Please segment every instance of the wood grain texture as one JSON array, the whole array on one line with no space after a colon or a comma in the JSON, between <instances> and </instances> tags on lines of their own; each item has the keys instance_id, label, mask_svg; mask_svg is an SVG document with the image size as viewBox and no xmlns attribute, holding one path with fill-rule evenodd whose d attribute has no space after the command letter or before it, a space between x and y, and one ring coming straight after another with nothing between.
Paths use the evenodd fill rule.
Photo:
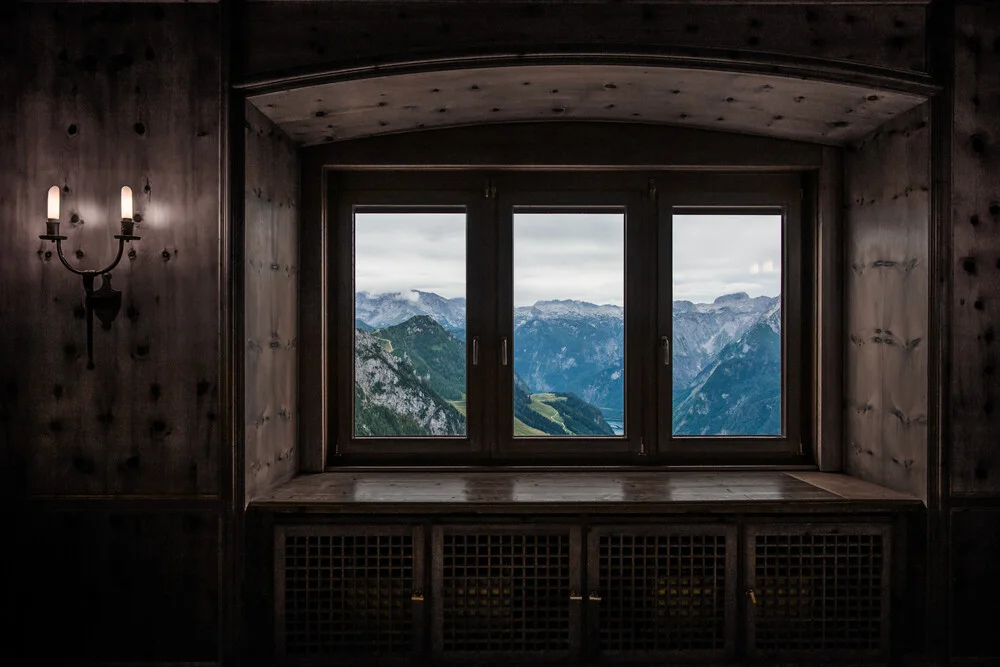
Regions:
<instances>
[{"instance_id":1,"label":"wood grain texture","mask_svg":"<svg viewBox=\"0 0 1000 667\"><path fill-rule=\"evenodd\" d=\"M846 241L846 325L848 333L845 373L846 432L845 471L853 475L927 500L927 357L929 202L929 144L928 105L924 105L873 133L845 155Z\"/></svg>"},{"instance_id":2,"label":"wood grain texture","mask_svg":"<svg viewBox=\"0 0 1000 667\"><path fill-rule=\"evenodd\" d=\"M215 661L217 654L218 603L218 522L215 512L168 511L141 512L127 511L36 511L30 515L32 530L25 542L20 572L5 593L19 600L18 615L27 632L10 638L7 651L39 664L83 664L95 661L135 664L145 662ZM58 638L40 642L39 627L57 628Z\"/></svg>"},{"instance_id":3,"label":"wood grain texture","mask_svg":"<svg viewBox=\"0 0 1000 667\"><path fill-rule=\"evenodd\" d=\"M894 116L923 102L920 96L865 87L779 76L653 66L567 65L526 65L481 69L460 69L352 79L253 96L253 103L303 145L430 128L513 121L570 120L663 123L833 144L857 140Z\"/></svg>"},{"instance_id":4,"label":"wood grain texture","mask_svg":"<svg viewBox=\"0 0 1000 667\"><path fill-rule=\"evenodd\" d=\"M743 51L752 54L782 54L807 58L823 58L903 70L925 71L925 8L922 3L841 6L817 4L807 6L743 4L711 7L711 3L674 4L625 2L521 2L507 0L487 3L425 2L250 2L246 8L244 70L249 76L359 62L383 62L444 52L530 53L540 51L559 52L584 44L593 52L608 52L621 45L630 53L676 46L694 50Z\"/></svg>"},{"instance_id":5,"label":"wood grain texture","mask_svg":"<svg viewBox=\"0 0 1000 667\"><path fill-rule=\"evenodd\" d=\"M274 511L295 509L341 513L430 513L472 511L479 513L595 511L608 512L649 512L732 511L735 506L756 511L813 511L824 508L835 512L838 504L860 508L920 505L917 498L856 479L845 485L838 474L817 473L805 480L780 472L550 472L344 472L303 475L257 498L251 506Z\"/></svg>"},{"instance_id":6,"label":"wood grain texture","mask_svg":"<svg viewBox=\"0 0 1000 667\"><path fill-rule=\"evenodd\" d=\"M950 378L951 410L949 415L951 488L953 496L1000 496L1000 351L1000 340L996 340L1000 326L1000 5L988 4L973 6L961 6L956 9L954 80L955 109L952 146L952 268Z\"/></svg>"},{"instance_id":7,"label":"wood grain texture","mask_svg":"<svg viewBox=\"0 0 1000 667\"><path fill-rule=\"evenodd\" d=\"M274 485L289 479L297 472L298 342L299 167L297 150L293 142L248 102L246 106L245 268L245 340L246 496L250 499Z\"/></svg>"},{"instance_id":8,"label":"wood grain texture","mask_svg":"<svg viewBox=\"0 0 1000 667\"><path fill-rule=\"evenodd\" d=\"M14 41L7 44L17 68L12 104L4 104L3 172L0 184L0 246L5 247L0 294L5 337L0 366L5 389L2 432L26 488L34 494L212 494L218 491L219 429L219 96L218 5L20 5L16 8ZM119 218L119 189L126 183L134 190L142 240L134 243L114 274L114 286L123 292L122 310L110 331L95 327L95 369L87 371L82 282L59 264L50 243L37 239L43 228L45 190L55 183L63 188L62 219L67 257L74 266L93 268L112 259Z\"/></svg>"}]
</instances>

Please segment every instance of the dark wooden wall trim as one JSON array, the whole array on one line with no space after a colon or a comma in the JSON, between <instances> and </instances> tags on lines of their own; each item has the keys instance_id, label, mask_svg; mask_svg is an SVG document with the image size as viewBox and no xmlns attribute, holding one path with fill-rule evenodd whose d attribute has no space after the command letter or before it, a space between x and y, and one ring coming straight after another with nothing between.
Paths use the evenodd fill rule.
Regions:
<instances>
[{"instance_id":1,"label":"dark wooden wall trim","mask_svg":"<svg viewBox=\"0 0 1000 667\"><path fill-rule=\"evenodd\" d=\"M330 399L327 374L328 362L328 321L326 303L328 296L327 260L326 175L321 157L301 150L300 180L299 265L299 376L299 419L298 442L300 471L310 473L322 472L326 467L328 439L328 403Z\"/></svg>"},{"instance_id":2,"label":"dark wooden wall trim","mask_svg":"<svg viewBox=\"0 0 1000 667\"><path fill-rule=\"evenodd\" d=\"M814 365L817 370L815 404L813 408L813 419L816 426L814 459L820 470L826 472L840 471L843 467L843 417L841 408L844 398L844 341L847 335L844 318L844 281L843 168L842 150L824 147L821 170L817 173L817 220L815 254L817 283L813 303L816 336Z\"/></svg>"},{"instance_id":3,"label":"dark wooden wall trim","mask_svg":"<svg viewBox=\"0 0 1000 667\"><path fill-rule=\"evenodd\" d=\"M950 421L950 374L952 265L951 252L952 220L952 153L954 106L954 32L955 10L952 2L934 2L928 13L928 60L941 92L931 100L931 219L929 279L928 380L928 461L927 496L928 508L924 530L925 554L923 625L925 629L923 648L930 659L943 662L949 659L950 612L949 623L940 623L940 609L950 609L950 588L947 577L936 576L932 573L950 572L950 552L949 505L950 483L948 472Z\"/></svg>"},{"instance_id":4,"label":"dark wooden wall trim","mask_svg":"<svg viewBox=\"0 0 1000 667\"><path fill-rule=\"evenodd\" d=\"M220 5L222 27L220 45L223 77L220 113L224 130L220 153L221 177L225 196L222 212L220 263L223 268L220 292L222 319L222 363L225 386L225 422L224 454L227 464L222 487L225 491L221 547L219 557L221 583L219 596L220 626L217 657L222 665L244 665L246 553L245 403L244 334L245 320L243 316L244 292L245 214L245 97L232 88L232 83L242 77L241 60L233 55L243 50L241 24L245 2L241 0L223 0Z\"/></svg>"}]
</instances>

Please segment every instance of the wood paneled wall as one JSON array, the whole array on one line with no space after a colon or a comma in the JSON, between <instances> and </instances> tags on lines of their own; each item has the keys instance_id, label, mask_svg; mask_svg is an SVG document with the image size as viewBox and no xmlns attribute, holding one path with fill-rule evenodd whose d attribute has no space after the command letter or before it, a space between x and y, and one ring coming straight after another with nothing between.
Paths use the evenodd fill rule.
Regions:
<instances>
[{"instance_id":1,"label":"wood paneled wall","mask_svg":"<svg viewBox=\"0 0 1000 667\"><path fill-rule=\"evenodd\" d=\"M667 46L692 51L711 49L717 54L736 50L767 57L771 54L835 59L902 70L925 71L925 7L923 3L903 4L782 4L732 3L722 6L712 3L573 2L500 0L496 2L417 2L376 0L363 2L251 2L246 5L244 69L248 77L292 70L304 70L421 58L433 54L555 52L585 47L592 51L657 51Z\"/></svg>"},{"instance_id":2,"label":"wood paneled wall","mask_svg":"<svg viewBox=\"0 0 1000 667\"><path fill-rule=\"evenodd\" d=\"M925 104L881 128L845 153L845 278L847 346L845 376L845 470L852 475L927 499L927 415L928 367L926 346L928 314L928 251L930 216L930 147L929 106Z\"/></svg>"},{"instance_id":3,"label":"wood paneled wall","mask_svg":"<svg viewBox=\"0 0 1000 667\"><path fill-rule=\"evenodd\" d=\"M3 508L19 512L6 525L4 599L17 614L7 651L16 664L101 661L214 661L218 658L223 407L220 396L220 98L221 92L220 7L212 4L5 3L0 16L0 154L0 329L0 458ZM46 190L53 184L62 187L62 229L67 260L75 267L94 268L115 257L121 185L132 186L142 239L128 246L112 282L124 294L121 310L110 331L94 326L94 368L88 371L82 281L61 266L52 244L37 239L44 230Z\"/></svg>"},{"instance_id":4,"label":"wood paneled wall","mask_svg":"<svg viewBox=\"0 0 1000 667\"><path fill-rule=\"evenodd\" d=\"M251 104L246 103L245 268L245 343L246 491L247 501L294 475L298 469L297 427L298 419L298 242L299 163L295 143Z\"/></svg>"},{"instance_id":5,"label":"wood paneled wall","mask_svg":"<svg viewBox=\"0 0 1000 667\"><path fill-rule=\"evenodd\" d=\"M1000 663L1000 640L994 619L1000 617L1000 473L1000 311L1000 3L962 3L955 8L953 81L954 121L952 126L951 181L952 190L949 322L951 334L947 354L949 408L945 431L947 475L950 471L950 579L941 583L950 586L950 655L980 664Z\"/></svg>"},{"instance_id":6,"label":"wood paneled wall","mask_svg":"<svg viewBox=\"0 0 1000 667\"><path fill-rule=\"evenodd\" d=\"M1000 318L1000 7L964 6L958 12L955 53L955 110L953 144L953 243L952 247L953 275L951 368L951 481L953 496L1000 496Z\"/></svg>"},{"instance_id":7,"label":"wood paneled wall","mask_svg":"<svg viewBox=\"0 0 1000 667\"><path fill-rule=\"evenodd\" d=\"M6 340L0 355L5 390L2 431L32 494L213 496L219 489L220 398L219 391L220 76L218 6L41 4L19 6L14 39L15 96L4 104L3 176L0 183L0 245L4 250L0 296ZM60 264L52 244L37 237L44 232L45 192L52 184L62 187L62 232L70 238L62 244L71 265L91 269L114 258L120 216L119 193L123 184L133 187L142 240L130 244L120 266L113 273L113 285L123 292L122 308L111 330L94 329L95 368L88 371L83 283Z\"/></svg>"}]
</instances>

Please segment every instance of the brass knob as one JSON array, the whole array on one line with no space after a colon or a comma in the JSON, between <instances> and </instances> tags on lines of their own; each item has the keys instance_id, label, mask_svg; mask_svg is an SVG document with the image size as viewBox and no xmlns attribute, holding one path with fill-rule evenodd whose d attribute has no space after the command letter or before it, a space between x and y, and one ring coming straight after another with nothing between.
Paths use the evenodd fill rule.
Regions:
<instances>
[{"instance_id":1,"label":"brass knob","mask_svg":"<svg viewBox=\"0 0 1000 667\"><path fill-rule=\"evenodd\" d=\"M751 588L747 588L746 595L750 600L753 605L757 605L757 602L754 590Z\"/></svg>"}]
</instances>

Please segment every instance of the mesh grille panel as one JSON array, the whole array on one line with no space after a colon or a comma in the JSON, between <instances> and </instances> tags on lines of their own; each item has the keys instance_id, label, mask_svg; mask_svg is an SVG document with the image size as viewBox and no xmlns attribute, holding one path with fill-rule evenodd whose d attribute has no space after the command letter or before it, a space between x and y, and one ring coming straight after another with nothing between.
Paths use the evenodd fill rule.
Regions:
<instances>
[{"instance_id":1,"label":"mesh grille panel","mask_svg":"<svg viewBox=\"0 0 1000 667\"><path fill-rule=\"evenodd\" d=\"M468 651L506 651L511 652L566 651L570 646L570 542L567 534L463 534L445 532L442 537L443 568L441 593L442 629L442 648L445 652Z\"/></svg>"},{"instance_id":2,"label":"mesh grille panel","mask_svg":"<svg viewBox=\"0 0 1000 667\"><path fill-rule=\"evenodd\" d=\"M882 649L883 611L884 538L882 534L803 534L765 534L755 536L754 572L756 584L755 631L756 648L763 651L816 650L853 650L874 651Z\"/></svg>"},{"instance_id":3,"label":"mesh grille panel","mask_svg":"<svg viewBox=\"0 0 1000 667\"><path fill-rule=\"evenodd\" d=\"M412 594L414 590L414 552L412 535L287 534L283 545L285 569L277 575L284 579L284 626L285 652L291 656L325 655L341 653L396 653L410 651L412 642Z\"/></svg>"},{"instance_id":4,"label":"mesh grille panel","mask_svg":"<svg viewBox=\"0 0 1000 667\"><path fill-rule=\"evenodd\" d=\"M610 534L599 537L599 575L603 593L600 605L599 636L602 650L612 652L694 650L716 650L725 648L726 604L726 535L666 535Z\"/></svg>"}]
</instances>

